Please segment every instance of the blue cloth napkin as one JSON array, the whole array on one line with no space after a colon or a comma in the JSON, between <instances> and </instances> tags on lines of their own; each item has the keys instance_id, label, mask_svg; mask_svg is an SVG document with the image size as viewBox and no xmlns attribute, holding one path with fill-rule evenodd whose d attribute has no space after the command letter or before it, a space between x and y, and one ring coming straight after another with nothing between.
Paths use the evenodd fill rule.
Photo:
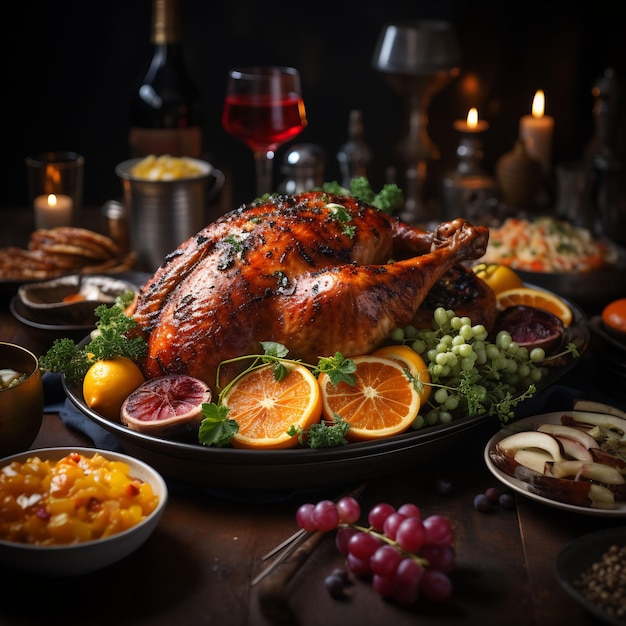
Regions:
<instances>
[{"instance_id":1,"label":"blue cloth napkin","mask_svg":"<svg viewBox=\"0 0 626 626\"><path fill-rule=\"evenodd\" d=\"M89 437L96 448L118 452L124 452L115 436L88 418L74 406L72 402L66 397L62 384L62 375L53 373L47 372L43 374L44 398L44 412L49 413L58 413L63 423L69 428L77 431Z\"/></svg>"}]
</instances>

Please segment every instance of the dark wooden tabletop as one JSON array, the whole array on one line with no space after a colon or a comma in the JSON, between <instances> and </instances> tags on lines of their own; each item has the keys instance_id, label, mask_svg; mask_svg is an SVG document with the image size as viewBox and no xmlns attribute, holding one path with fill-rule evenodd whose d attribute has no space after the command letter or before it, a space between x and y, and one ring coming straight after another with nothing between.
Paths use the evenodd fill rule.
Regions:
<instances>
[{"instance_id":1,"label":"dark wooden tabletop","mask_svg":"<svg viewBox=\"0 0 626 626\"><path fill-rule=\"evenodd\" d=\"M225 491L208 493L200 488L172 487L167 508L153 536L132 555L106 569L80 577L58 578L37 577L7 570L1 572L0 624L28 625L74 623L83 625L132 624L168 625L181 624L258 625L280 623L297 625L393 624L399 626L419 624L548 625L588 626L596 623L560 586L555 575L555 560L560 550L579 536L596 530L622 525L624 520L566 512L518 495L514 511L494 506L486 514L473 507L474 496L498 484L482 461L485 444L498 427L492 422L483 422L435 459L423 464L416 457L414 469L369 481L359 498L363 512L382 501L398 506L408 501L417 504L425 515L438 513L450 516L456 535L457 568L452 575L454 590L452 599L443 605L422 601L412 608L403 608L383 600L371 588L369 582L355 579L345 600L331 599L323 580L334 568L343 567L343 559L334 545L334 532L325 536L283 588L272 619L260 597L266 587L250 583L267 564L262 557L297 530L295 514L300 503L341 495L332 488L313 493L293 491L260 503ZM15 319L8 308L12 289L6 288L0 295L0 340L20 344L41 355L61 333L33 328ZM63 445L94 445L83 434L67 429L57 413L47 413L33 448ZM561 384L571 384L593 399L596 383L592 353ZM436 488L441 478L449 480L453 489L445 495ZM590 382L583 390L581 380Z\"/></svg>"}]
</instances>

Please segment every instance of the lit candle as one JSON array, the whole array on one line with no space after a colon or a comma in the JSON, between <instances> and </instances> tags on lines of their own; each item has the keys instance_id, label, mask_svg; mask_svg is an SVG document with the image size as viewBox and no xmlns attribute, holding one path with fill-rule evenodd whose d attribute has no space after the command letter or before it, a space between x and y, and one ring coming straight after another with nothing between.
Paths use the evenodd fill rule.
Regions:
<instances>
[{"instance_id":1,"label":"lit candle","mask_svg":"<svg viewBox=\"0 0 626 626\"><path fill-rule=\"evenodd\" d=\"M478 119L478 110L474 107L468 111L467 120L458 120L454 121L454 127L457 131L467 133L475 133L482 132L488 129L489 126L487 122Z\"/></svg>"},{"instance_id":2,"label":"lit candle","mask_svg":"<svg viewBox=\"0 0 626 626\"><path fill-rule=\"evenodd\" d=\"M554 127L554 119L550 116L544 115L545 103L545 96L543 90L538 90L534 97L532 105L532 115L526 115L521 118L520 123L519 135L525 146L528 155L538 161L541 165L544 173L548 173L551 167L552 147L552 142Z\"/></svg>"},{"instance_id":3,"label":"lit candle","mask_svg":"<svg viewBox=\"0 0 626 626\"><path fill-rule=\"evenodd\" d=\"M73 202L70 196L62 194L50 194L38 196L34 199L35 222L37 228L51 228L71 225L72 219Z\"/></svg>"}]
</instances>

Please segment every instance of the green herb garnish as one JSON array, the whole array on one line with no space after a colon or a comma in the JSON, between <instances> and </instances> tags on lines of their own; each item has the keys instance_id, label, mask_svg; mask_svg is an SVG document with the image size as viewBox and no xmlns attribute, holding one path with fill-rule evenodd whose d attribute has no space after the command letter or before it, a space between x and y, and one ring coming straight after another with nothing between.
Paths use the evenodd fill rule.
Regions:
<instances>
[{"instance_id":1,"label":"green herb garnish","mask_svg":"<svg viewBox=\"0 0 626 626\"><path fill-rule=\"evenodd\" d=\"M128 337L126 333L136 326L136 322L124 314L126 309L136 295L131 291L127 291L116 299L112 305L99 305L94 312L97 319L96 328L91 335L91 341L80 348L75 342L68 338L57 339L45 355L40 357L39 362L41 369L55 373L63 373L68 381L74 383L82 380L92 364L101 359L110 359L116 356L124 356L136 361L147 354L147 344L142 337Z\"/></svg>"},{"instance_id":2,"label":"green herb garnish","mask_svg":"<svg viewBox=\"0 0 626 626\"><path fill-rule=\"evenodd\" d=\"M391 214L397 209L402 202L403 198L403 194L400 188L395 184L385 184L378 193L374 192L368 179L364 177L354 177L350 183L350 189L346 189L336 181L328 182L323 184L323 190L330 194L353 196L355 198L374 207L383 212Z\"/></svg>"},{"instance_id":3,"label":"green herb garnish","mask_svg":"<svg viewBox=\"0 0 626 626\"><path fill-rule=\"evenodd\" d=\"M314 423L308 430L304 430L300 427L291 426L287 433L291 436L298 435L298 442L303 446L313 448L323 448L334 447L349 444L345 436L350 427L349 423L342 420L339 416L335 415L333 424L329 424L325 422Z\"/></svg>"}]
</instances>

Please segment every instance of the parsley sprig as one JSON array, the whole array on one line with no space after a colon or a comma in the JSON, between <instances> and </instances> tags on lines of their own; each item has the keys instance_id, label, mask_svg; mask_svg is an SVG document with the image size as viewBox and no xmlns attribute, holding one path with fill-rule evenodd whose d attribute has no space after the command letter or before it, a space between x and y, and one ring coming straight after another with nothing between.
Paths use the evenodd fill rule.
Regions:
<instances>
[{"instance_id":1,"label":"parsley sprig","mask_svg":"<svg viewBox=\"0 0 626 626\"><path fill-rule=\"evenodd\" d=\"M374 207L383 212L391 214L401 205L403 198L403 194L400 188L395 184L385 184L378 193L373 190L369 181L366 177L354 177L350 183L350 187L348 190L336 181L328 182L324 183L322 187L325 192L338 195L351 196Z\"/></svg>"},{"instance_id":2,"label":"parsley sprig","mask_svg":"<svg viewBox=\"0 0 626 626\"><path fill-rule=\"evenodd\" d=\"M125 314L125 310L134 298L134 293L130 290L116 298L112 305L99 305L94 312L97 319L96 328L92 333L90 342L80 348L72 339L66 338L56 339L50 349L39 360L40 367L44 370L55 373L63 373L69 383L75 383L81 381L93 363L101 359L110 359L116 356L124 356L136 361L147 354L147 344L141 336L130 338L126 333L136 326L136 322Z\"/></svg>"},{"instance_id":3,"label":"parsley sprig","mask_svg":"<svg viewBox=\"0 0 626 626\"><path fill-rule=\"evenodd\" d=\"M347 359L339 352L329 357L320 357L317 365L304 364L299 360L288 359L288 348L277 342L267 341L260 344L265 353L254 355L246 355L222 361L217 369L217 387L220 391L216 402L203 404L202 409L203 418L199 430L199 442L208 446L222 447L228 445L232 436L238 432L238 425L236 421L228 417L229 408L222 403L224 397L239 380L251 372L268 364L272 364L274 379L278 382L284 379L289 372L289 364L305 365L316 377L323 372L327 374L334 385L344 382L353 386L356 384L354 374L357 365L351 359ZM333 424L319 423L314 425L306 431L292 425L288 431L290 435L298 435L299 442L310 447L330 447L347 443L345 435L350 425L336 417ZM220 382L222 366L243 360L251 360L251 364L222 388Z\"/></svg>"}]
</instances>

